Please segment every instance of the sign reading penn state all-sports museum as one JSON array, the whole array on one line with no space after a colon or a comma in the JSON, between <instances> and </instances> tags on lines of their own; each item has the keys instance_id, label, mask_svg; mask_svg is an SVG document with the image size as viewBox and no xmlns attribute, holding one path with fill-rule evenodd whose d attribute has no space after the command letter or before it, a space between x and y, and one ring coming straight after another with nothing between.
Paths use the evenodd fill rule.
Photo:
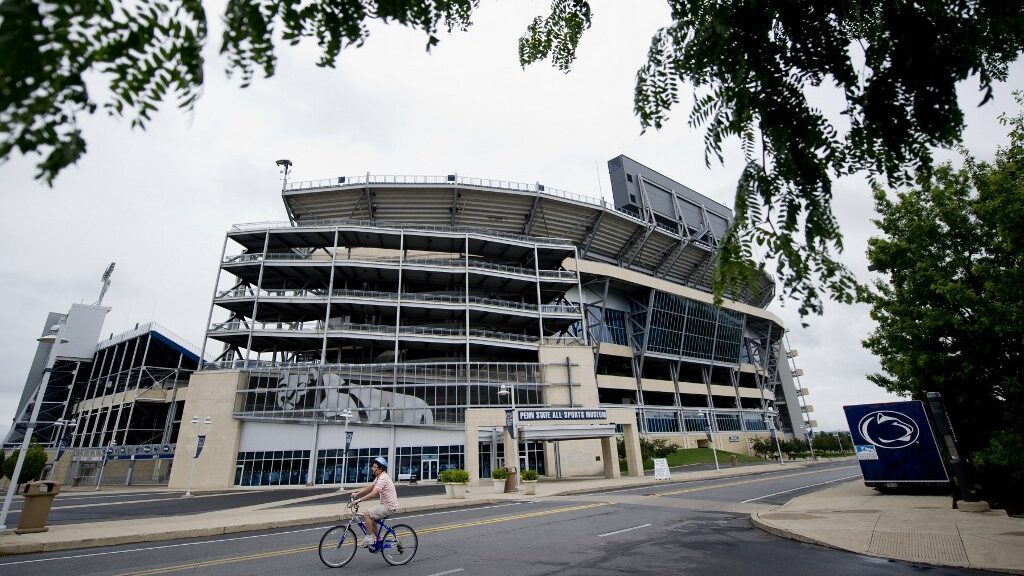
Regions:
<instances>
[{"instance_id":1,"label":"sign reading penn state all-sports museum","mask_svg":"<svg viewBox=\"0 0 1024 576\"><path fill-rule=\"evenodd\" d=\"M519 410L518 415L519 421L560 420L602 420L607 419L607 410Z\"/></svg>"}]
</instances>

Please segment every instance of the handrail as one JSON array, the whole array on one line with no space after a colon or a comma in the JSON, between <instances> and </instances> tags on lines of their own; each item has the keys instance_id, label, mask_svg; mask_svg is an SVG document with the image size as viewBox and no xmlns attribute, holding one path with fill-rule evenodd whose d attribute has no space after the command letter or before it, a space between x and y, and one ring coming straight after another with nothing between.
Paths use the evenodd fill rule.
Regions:
<instances>
[{"instance_id":1,"label":"handrail","mask_svg":"<svg viewBox=\"0 0 1024 576\"><path fill-rule=\"evenodd\" d=\"M536 193L564 198L597 206L606 206L604 199L574 193L543 185L493 179L470 177L398 175L362 175L360 176L344 176L339 178L289 182L286 187L287 191L305 190L323 188L343 188L364 186L368 184L429 185L451 186L455 185L470 186Z\"/></svg>"},{"instance_id":2,"label":"handrail","mask_svg":"<svg viewBox=\"0 0 1024 576\"><path fill-rule=\"evenodd\" d=\"M375 221L345 218L323 218L319 219L307 219L294 223L286 221L271 221L233 224L231 230L236 232L275 229L287 229L342 226L360 226L382 230L386 229L431 232L466 233L488 237L517 240L532 243L565 246L574 244L571 240L563 238L533 236L489 229L485 229L467 226L455 226L385 221Z\"/></svg>"},{"instance_id":3,"label":"handrail","mask_svg":"<svg viewBox=\"0 0 1024 576\"><path fill-rule=\"evenodd\" d=\"M467 304L467 298L442 294L438 294L407 292L400 295L395 292L390 292L340 289L331 291L330 297L339 299L352 298L362 298L378 300L447 303L462 305ZM216 300L255 298L258 292L260 299L289 298L326 299L328 295L327 289L263 289L256 291L246 288L237 288L218 292ZM514 309L534 312L538 310L538 305L493 298L469 296L468 303L508 309ZM581 309L577 306L558 304L545 304L540 307L542 312L557 314L579 314Z\"/></svg>"},{"instance_id":4,"label":"handrail","mask_svg":"<svg viewBox=\"0 0 1024 576\"><path fill-rule=\"evenodd\" d=\"M403 261L398 257L348 256L335 258L333 262L356 262L379 263L410 266L437 266L461 269L467 267L467 260L456 258L408 258ZM547 278L575 280L576 276L574 272L561 270L533 270L526 268L499 264L478 260L468 260L468 268L491 270L514 274ZM327 259L314 259L309 254L288 253L266 253L266 261L310 261L330 265L332 261ZM222 263L226 264L235 263L250 263L259 262L263 257L262 253L228 255L223 258Z\"/></svg>"},{"instance_id":5,"label":"handrail","mask_svg":"<svg viewBox=\"0 0 1024 576\"><path fill-rule=\"evenodd\" d=\"M539 336L478 329L459 329L411 326L400 326L397 331L401 335L455 336L461 338L472 337L532 343L540 341ZM322 320L307 322L252 322L247 325L239 321L230 321L211 325L208 332L237 332L259 331L320 333L324 331ZM395 334L395 325L348 324L328 325L327 332L352 332L379 333L391 336Z\"/></svg>"}]
</instances>

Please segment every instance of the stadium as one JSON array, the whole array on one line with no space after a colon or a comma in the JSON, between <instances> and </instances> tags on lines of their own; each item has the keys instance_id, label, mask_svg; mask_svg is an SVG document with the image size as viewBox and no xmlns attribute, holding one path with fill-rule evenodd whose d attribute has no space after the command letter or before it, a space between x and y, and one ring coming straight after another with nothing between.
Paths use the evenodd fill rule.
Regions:
<instances>
[{"instance_id":1,"label":"stadium","mask_svg":"<svg viewBox=\"0 0 1024 576\"><path fill-rule=\"evenodd\" d=\"M533 469L548 477L619 473L618 456L628 459L627 474L637 474L637 435L665 437L682 446L749 452L752 440L774 429L802 438L813 425L780 318L765 309L774 296L774 282L768 275L714 307L710 283L720 242L733 217L730 209L622 155L608 162L614 202L573 194L546 186L459 176L343 176L317 181L289 182L287 159L282 196L288 221L234 225L225 235L201 358L207 359L191 379L181 417L180 446L194 446L203 435L202 459L192 472L193 450L177 450L169 485L202 488L299 484L334 484L366 480L371 458L386 455L397 479L434 479L443 469L466 468L474 479L488 477L492 468L506 465ZM614 445L624 435L624 456Z\"/></svg>"}]
</instances>

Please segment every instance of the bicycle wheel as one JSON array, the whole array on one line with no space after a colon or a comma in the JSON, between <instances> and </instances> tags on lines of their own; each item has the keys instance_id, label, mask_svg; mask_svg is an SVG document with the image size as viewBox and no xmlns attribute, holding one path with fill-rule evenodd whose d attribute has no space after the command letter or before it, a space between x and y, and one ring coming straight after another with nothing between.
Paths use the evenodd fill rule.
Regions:
<instances>
[{"instance_id":1,"label":"bicycle wheel","mask_svg":"<svg viewBox=\"0 0 1024 576\"><path fill-rule=\"evenodd\" d=\"M358 539L354 531L347 525L338 525L332 527L325 532L320 541L318 551L321 561L328 567L337 568L346 565L355 555L358 543Z\"/></svg>"},{"instance_id":2,"label":"bicycle wheel","mask_svg":"<svg viewBox=\"0 0 1024 576\"><path fill-rule=\"evenodd\" d=\"M384 558L390 565L403 565L411 561L415 555L418 548L418 538L415 532L409 525L399 524L388 529L384 537L381 551Z\"/></svg>"}]
</instances>

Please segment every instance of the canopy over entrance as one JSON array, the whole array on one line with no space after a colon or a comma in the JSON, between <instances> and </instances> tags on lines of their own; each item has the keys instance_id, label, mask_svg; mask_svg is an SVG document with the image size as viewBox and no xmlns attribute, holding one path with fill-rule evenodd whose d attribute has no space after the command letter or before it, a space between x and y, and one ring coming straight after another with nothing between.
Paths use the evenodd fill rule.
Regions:
<instances>
[{"instance_id":1,"label":"canopy over entrance","mask_svg":"<svg viewBox=\"0 0 1024 576\"><path fill-rule=\"evenodd\" d=\"M588 409L547 408L543 409L467 409L465 425L465 463L472 483L480 484L480 463L479 440L493 438L493 432L501 431L505 462L519 462L519 441L572 442L569 446L561 445L559 468L563 476L590 476L602 473L607 479L620 476L618 450L616 442L617 428L621 427L626 453L628 476L639 476L643 474L636 417L634 410L614 408ZM545 457L554 457L545 447Z\"/></svg>"}]
</instances>

